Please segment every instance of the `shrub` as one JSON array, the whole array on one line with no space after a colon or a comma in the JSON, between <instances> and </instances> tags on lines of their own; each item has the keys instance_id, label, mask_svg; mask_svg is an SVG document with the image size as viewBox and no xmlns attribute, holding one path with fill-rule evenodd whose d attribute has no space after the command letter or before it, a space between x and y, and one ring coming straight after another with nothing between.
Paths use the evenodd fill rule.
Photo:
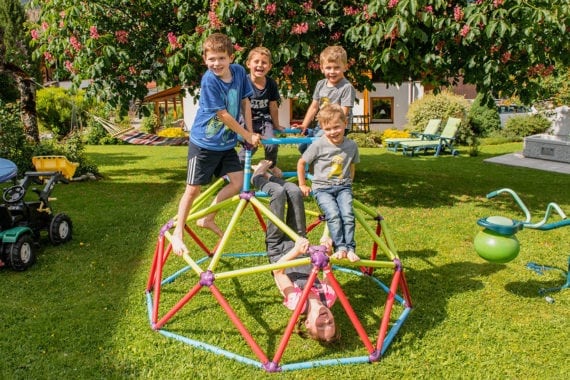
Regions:
<instances>
[{"instance_id":1,"label":"shrub","mask_svg":"<svg viewBox=\"0 0 570 380\"><path fill-rule=\"evenodd\" d=\"M486 137L496 131L501 129L501 124L496 104L494 100L491 96L486 97L482 94L478 94L471 106L469 110L469 121L471 125L471 129L476 137Z\"/></svg>"},{"instance_id":2,"label":"shrub","mask_svg":"<svg viewBox=\"0 0 570 380\"><path fill-rule=\"evenodd\" d=\"M36 107L38 120L42 127L53 132L59 138L66 136L72 129L79 128L84 124L83 116L84 108L87 104L84 99L81 91L78 95L70 95L65 89L57 87L49 87L37 91L37 102Z\"/></svg>"},{"instance_id":3,"label":"shrub","mask_svg":"<svg viewBox=\"0 0 570 380\"><path fill-rule=\"evenodd\" d=\"M31 158L32 152L31 146L27 143L22 122L19 116L20 115L18 106L15 104L4 104L0 100L0 157L7 159L13 162L17 165L19 174L22 174L26 171L33 169Z\"/></svg>"},{"instance_id":4,"label":"shrub","mask_svg":"<svg viewBox=\"0 0 570 380\"><path fill-rule=\"evenodd\" d=\"M390 129L386 129L382 134L382 141L384 141L389 138L408 138L411 136L410 132L406 130Z\"/></svg>"},{"instance_id":5,"label":"shrub","mask_svg":"<svg viewBox=\"0 0 570 380\"><path fill-rule=\"evenodd\" d=\"M503 129L500 134L505 137L518 141L522 141L524 137L536 134L544 133L551 125L551 122L542 115L537 114L535 115L527 115L515 116L507 120Z\"/></svg>"},{"instance_id":6,"label":"shrub","mask_svg":"<svg viewBox=\"0 0 570 380\"><path fill-rule=\"evenodd\" d=\"M155 133L156 128L159 124L158 116L153 113L149 115L151 116L146 116L142 118L140 127L141 131L148 133Z\"/></svg>"},{"instance_id":7,"label":"shrub","mask_svg":"<svg viewBox=\"0 0 570 380\"><path fill-rule=\"evenodd\" d=\"M157 133L158 136L165 137L188 137L188 134L180 127L168 127L170 128L165 128L161 130Z\"/></svg>"},{"instance_id":8,"label":"shrub","mask_svg":"<svg viewBox=\"0 0 570 380\"><path fill-rule=\"evenodd\" d=\"M359 147L380 147L382 142L382 132L371 132L367 133L351 133L347 137L356 142Z\"/></svg>"}]
</instances>

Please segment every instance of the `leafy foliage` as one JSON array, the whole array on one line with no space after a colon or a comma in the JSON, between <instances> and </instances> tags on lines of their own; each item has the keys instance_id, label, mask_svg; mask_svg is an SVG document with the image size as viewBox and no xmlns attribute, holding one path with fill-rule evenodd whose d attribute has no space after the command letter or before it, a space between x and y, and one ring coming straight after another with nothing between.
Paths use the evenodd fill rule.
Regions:
<instances>
[{"instance_id":1,"label":"leafy foliage","mask_svg":"<svg viewBox=\"0 0 570 380\"><path fill-rule=\"evenodd\" d=\"M540 114L534 115L527 115L515 116L507 120L503 129L500 134L505 137L515 140L522 141L524 137L545 132L551 125L550 121Z\"/></svg>"},{"instance_id":2,"label":"leafy foliage","mask_svg":"<svg viewBox=\"0 0 570 380\"><path fill-rule=\"evenodd\" d=\"M0 100L0 157L10 160L16 164L20 174L32 168L32 147L27 144L21 120L16 105L12 104L5 104Z\"/></svg>"},{"instance_id":3,"label":"leafy foliage","mask_svg":"<svg viewBox=\"0 0 570 380\"><path fill-rule=\"evenodd\" d=\"M374 131L367 133L352 133L348 135L348 138L356 142L359 147L366 148L373 148L380 147L382 142L382 136L383 136L381 132L375 132Z\"/></svg>"},{"instance_id":4,"label":"leafy foliage","mask_svg":"<svg viewBox=\"0 0 570 380\"><path fill-rule=\"evenodd\" d=\"M485 97L481 94L479 94L471 105L469 112L469 120L474 134L480 137L485 137L501 128L501 124L496 104L494 100L490 97Z\"/></svg>"},{"instance_id":5,"label":"leafy foliage","mask_svg":"<svg viewBox=\"0 0 570 380\"><path fill-rule=\"evenodd\" d=\"M65 136L70 133L72 129L80 127L83 122L83 110L86 105L84 97L80 91L77 95L71 95L65 89L57 87L50 87L37 91L37 111L38 119L45 128L53 132L60 138Z\"/></svg>"},{"instance_id":6,"label":"leafy foliage","mask_svg":"<svg viewBox=\"0 0 570 380\"><path fill-rule=\"evenodd\" d=\"M433 1L415 0L342 0L272 1L194 0L150 1L107 0L94 2L74 0L45 1L33 0L31 5L42 8L37 24L30 25L36 57L59 70L60 79L69 75L77 84L82 79L93 79L88 92L104 100L127 107L131 99L142 99L146 94L146 83L154 81L163 86L184 85L191 93L195 93L204 69L201 56L201 42L212 32L227 33L235 42L237 62L242 62L249 49L262 44L273 52L274 66L271 75L277 79L283 95L299 96L301 102L307 101L315 82L322 76L318 66L318 55L325 46L339 43L347 49L350 66L347 75L357 89L372 88L371 71L385 83L396 84L411 78L436 87L454 82L462 76L465 83L475 84L479 92L486 93L492 90L506 97L516 92L525 102L539 96L539 86L533 79L555 72L559 65L568 64L570 6L566 0L528 3L524 0Z\"/></svg>"}]
</instances>

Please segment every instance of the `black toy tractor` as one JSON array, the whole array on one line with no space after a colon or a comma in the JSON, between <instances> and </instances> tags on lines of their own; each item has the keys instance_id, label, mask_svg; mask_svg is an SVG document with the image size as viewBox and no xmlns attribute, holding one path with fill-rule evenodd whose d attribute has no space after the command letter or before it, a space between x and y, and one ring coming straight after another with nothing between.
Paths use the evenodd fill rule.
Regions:
<instances>
[{"instance_id":1,"label":"black toy tractor","mask_svg":"<svg viewBox=\"0 0 570 380\"><path fill-rule=\"evenodd\" d=\"M12 186L4 187L2 193L2 202L0 206L0 266L8 266L17 271L27 270L36 260L36 250L40 245L42 233L46 232L52 244L56 245L72 240L72 223L69 217L63 213L53 214L50 203L50 195L57 182L68 183L68 180L61 171L42 171L26 172L21 180L16 180L17 174L17 167L13 162L0 158L0 184L11 180ZM30 188L37 196L37 200L25 200L28 190L32 184L41 184L43 189Z\"/></svg>"}]
</instances>

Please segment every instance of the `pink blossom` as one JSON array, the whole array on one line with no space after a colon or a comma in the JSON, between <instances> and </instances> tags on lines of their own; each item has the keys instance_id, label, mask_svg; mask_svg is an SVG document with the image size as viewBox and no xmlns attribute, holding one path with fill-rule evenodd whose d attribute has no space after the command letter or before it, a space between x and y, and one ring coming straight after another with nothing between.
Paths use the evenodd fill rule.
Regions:
<instances>
[{"instance_id":1,"label":"pink blossom","mask_svg":"<svg viewBox=\"0 0 570 380\"><path fill-rule=\"evenodd\" d=\"M69 39L70 44L71 44L76 51L77 51L81 50L82 46L81 44L75 36L71 36Z\"/></svg>"},{"instance_id":2,"label":"pink blossom","mask_svg":"<svg viewBox=\"0 0 570 380\"><path fill-rule=\"evenodd\" d=\"M464 13L461 8L457 4L454 8L454 18L456 22L458 22L462 20L464 15Z\"/></svg>"},{"instance_id":3,"label":"pink blossom","mask_svg":"<svg viewBox=\"0 0 570 380\"><path fill-rule=\"evenodd\" d=\"M293 70L291 66L287 64L283 67L282 72L285 76L289 76L293 74Z\"/></svg>"},{"instance_id":4,"label":"pink blossom","mask_svg":"<svg viewBox=\"0 0 570 380\"><path fill-rule=\"evenodd\" d=\"M511 52L507 51L502 54L501 59L500 59L503 64L505 64L510 61L511 57Z\"/></svg>"},{"instance_id":5,"label":"pink blossom","mask_svg":"<svg viewBox=\"0 0 570 380\"><path fill-rule=\"evenodd\" d=\"M72 61L66 60L64 63L65 68L71 73L75 74L76 72L76 71L73 66L71 62Z\"/></svg>"},{"instance_id":6,"label":"pink blossom","mask_svg":"<svg viewBox=\"0 0 570 380\"><path fill-rule=\"evenodd\" d=\"M462 37L466 37L468 34L470 30L470 27L468 25L464 25L461 30L460 33L460 34Z\"/></svg>"},{"instance_id":7,"label":"pink blossom","mask_svg":"<svg viewBox=\"0 0 570 380\"><path fill-rule=\"evenodd\" d=\"M37 40L39 38L39 34L37 30L35 29L30 30L31 36L33 40Z\"/></svg>"},{"instance_id":8,"label":"pink blossom","mask_svg":"<svg viewBox=\"0 0 570 380\"><path fill-rule=\"evenodd\" d=\"M115 32L115 37L116 39L119 43L124 44L128 43L128 38L129 34L127 31L123 30L119 30Z\"/></svg>"},{"instance_id":9,"label":"pink blossom","mask_svg":"<svg viewBox=\"0 0 570 380\"><path fill-rule=\"evenodd\" d=\"M172 49L174 49L181 48L182 46L177 40L177 39L176 35L172 32L169 32L167 36L169 43Z\"/></svg>"},{"instance_id":10,"label":"pink blossom","mask_svg":"<svg viewBox=\"0 0 570 380\"><path fill-rule=\"evenodd\" d=\"M137 71L135 67L133 66L129 66L128 71L129 69L130 74L135 75L137 74Z\"/></svg>"},{"instance_id":11,"label":"pink blossom","mask_svg":"<svg viewBox=\"0 0 570 380\"><path fill-rule=\"evenodd\" d=\"M391 8L389 9L396 7L398 4L399 0L389 0L388 4L388 8Z\"/></svg>"},{"instance_id":12,"label":"pink blossom","mask_svg":"<svg viewBox=\"0 0 570 380\"><path fill-rule=\"evenodd\" d=\"M493 3L494 7L497 8L501 6L504 2L504 0L494 0Z\"/></svg>"},{"instance_id":13,"label":"pink blossom","mask_svg":"<svg viewBox=\"0 0 570 380\"><path fill-rule=\"evenodd\" d=\"M310 0L301 4L302 7L305 13L309 13L311 10L313 6L312 1Z\"/></svg>"},{"instance_id":14,"label":"pink blossom","mask_svg":"<svg viewBox=\"0 0 570 380\"><path fill-rule=\"evenodd\" d=\"M277 10L277 6L276 3L271 3L267 5L266 5L265 9L265 13L269 15L275 15Z\"/></svg>"},{"instance_id":15,"label":"pink blossom","mask_svg":"<svg viewBox=\"0 0 570 380\"><path fill-rule=\"evenodd\" d=\"M222 25L222 23L219 19L214 11L209 11L208 13L208 17L210 22L210 26L214 29L220 29Z\"/></svg>"},{"instance_id":16,"label":"pink blossom","mask_svg":"<svg viewBox=\"0 0 570 380\"><path fill-rule=\"evenodd\" d=\"M90 34L91 38L96 39L98 39L100 36L98 32L97 26L94 26L94 25L90 27Z\"/></svg>"},{"instance_id":17,"label":"pink blossom","mask_svg":"<svg viewBox=\"0 0 570 380\"><path fill-rule=\"evenodd\" d=\"M195 32L198 34L202 34L205 30L205 28L201 26L196 26L195 28Z\"/></svg>"},{"instance_id":18,"label":"pink blossom","mask_svg":"<svg viewBox=\"0 0 570 380\"><path fill-rule=\"evenodd\" d=\"M344 14L344 15L351 16L358 15L360 11L359 10L358 8L351 6L346 6L343 8Z\"/></svg>"},{"instance_id":19,"label":"pink blossom","mask_svg":"<svg viewBox=\"0 0 570 380\"><path fill-rule=\"evenodd\" d=\"M49 24L48 23L44 21L43 23L42 21L41 27L43 31L47 30L49 28Z\"/></svg>"},{"instance_id":20,"label":"pink blossom","mask_svg":"<svg viewBox=\"0 0 570 380\"><path fill-rule=\"evenodd\" d=\"M336 31L338 32L334 32L331 36L331 39L335 41L341 40L339 39L342 37L342 33L340 31Z\"/></svg>"},{"instance_id":21,"label":"pink blossom","mask_svg":"<svg viewBox=\"0 0 570 380\"><path fill-rule=\"evenodd\" d=\"M294 34L298 35L307 33L309 27L308 23L304 22L306 23L301 23L295 24L292 26L291 33Z\"/></svg>"},{"instance_id":22,"label":"pink blossom","mask_svg":"<svg viewBox=\"0 0 570 380\"><path fill-rule=\"evenodd\" d=\"M238 52L243 50L243 47L236 43L233 46L235 51L239 51Z\"/></svg>"},{"instance_id":23,"label":"pink blossom","mask_svg":"<svg viewBox=\"0 0 570 380\"><path fill-rule=\"evenodd\" d=\"M424 8L424 10L426 13L433 14L433 6L431 5L426 5Z\"/></svg>"},{"instance_id":24,"label":"pink blossom","mask_svg":"<svg viewBox=\"0 0 570 380\"><path fill-rule=\"evenodd\" d=\"M311 70L320 70L320 66L319 62L317 62L312 60L308 62L308 68Z\"/></svg>"},{"instance_id":25,"label":"pink blossom","mask_svg":"<svg viewBox=\"0 0 570 380\"><path fill-rule=\"evenodd\" d=\"M46 51L43 55L45 60L49 62L53 62L54 59L52 54L50 52Z\"/></svg>"},{"instance_id":26,"label":"pink blossom","mask_svg":"<svg viewBox=\"0 0 570 380\"><path fill-rule=\"evenodd\" d=\"M61 19L65 18L66 14L65 11L61 11L59 14Z\"/></svg>"},{"instance_id":27,"label":"pink blossom","mask_svg":"<svg viewBox=\"0 0 570 380\"><path fill-rule=\"evenodd\" d=\"M323 28L327 25L321 20L320 19L317 23L317 26L321 28Z\"/></svg>"}]
</instances>

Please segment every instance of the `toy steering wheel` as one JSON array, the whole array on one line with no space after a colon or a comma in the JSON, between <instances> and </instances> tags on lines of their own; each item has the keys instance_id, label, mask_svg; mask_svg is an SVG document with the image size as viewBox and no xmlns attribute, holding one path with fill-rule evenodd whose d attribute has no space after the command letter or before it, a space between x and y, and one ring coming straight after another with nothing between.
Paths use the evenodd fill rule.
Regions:
<instances>
[{"instance_id":1,"label":"toy steering wheel","mask_svg":"<svg viewBox=\"0 0 570 380\"><path fill-rule=\"evenodd\" d=\"M3 200L8 203L15 203L19 201L25 196L25 192L26 192L23 186L19 185L15 185L3 191Z\"/></svg>"}]
</instances>

